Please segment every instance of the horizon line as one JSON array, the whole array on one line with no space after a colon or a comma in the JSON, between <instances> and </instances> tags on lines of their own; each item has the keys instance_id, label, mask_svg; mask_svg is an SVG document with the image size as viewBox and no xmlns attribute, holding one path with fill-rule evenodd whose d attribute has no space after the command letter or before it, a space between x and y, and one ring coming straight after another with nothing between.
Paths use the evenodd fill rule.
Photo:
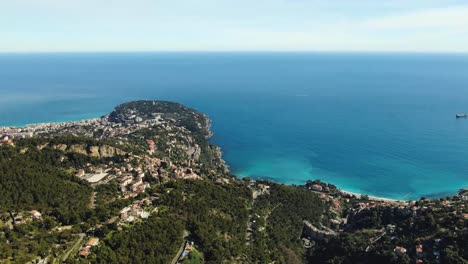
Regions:
<instances>
[{"instance_id":1,"label":"horizon line","mask_svg":"<svg viewBox=\"0 0 468 264\"><path fill-rule=\"evenodd\" d=\"M114 50L116 51L108 50L66 50L62 51L58 50L52 50L50 51L0 51L0 55L27 54L81 54L106 53L111 54L122 53L324 53L347 54L412 54L449 55L451 54L456 55L468 55L468 51L432 51L392 50L316 50Z\"/></svg>"}]
</instances>

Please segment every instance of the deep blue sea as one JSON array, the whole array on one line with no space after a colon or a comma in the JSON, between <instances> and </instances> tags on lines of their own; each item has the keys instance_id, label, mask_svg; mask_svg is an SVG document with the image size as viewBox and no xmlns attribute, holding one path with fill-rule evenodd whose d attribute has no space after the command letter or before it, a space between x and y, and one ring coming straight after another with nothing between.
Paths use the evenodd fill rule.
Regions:
<instances>
[{"instance_id":1,"label":"deep blue sea","mask_svg":"<svg viewBox=\"0 0 468 264\"><path fill-rule=\"evenodd\" d=\"M208 114L213 121L214 143L221 146L232 171L240 177L247 176L270 179L289 184L301 184L310 179L322 179L346 190L391 198L417 198L421 196L436 197L455 193L459 188L468 187L468 119L455 119L455 113L468 113L468 55L431 54L325 53L91 53L58 54L0 54L0 125L23 125L29 123L76 120L95 117L108 113L119 103L137 99L156 99L178 101Z\"/></svg>"}]
</instances>

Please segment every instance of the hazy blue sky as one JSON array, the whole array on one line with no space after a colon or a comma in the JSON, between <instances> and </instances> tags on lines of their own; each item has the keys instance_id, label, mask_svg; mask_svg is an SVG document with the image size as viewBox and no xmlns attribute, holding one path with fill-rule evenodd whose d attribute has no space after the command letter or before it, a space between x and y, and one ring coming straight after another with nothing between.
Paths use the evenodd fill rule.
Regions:
<instances>
[{"instance_id":1,"label":"hazy blue sky","mask_svg":"<svg viewBox=\"0 0 468 264\"><path fill-rule=\"evenodd\" d=\"M0 0L0 52L21 51L119 51L186 50L291 50L335 51L403 51L468 52L468 0L165 0Z\"/></svg>"}]
</instances>

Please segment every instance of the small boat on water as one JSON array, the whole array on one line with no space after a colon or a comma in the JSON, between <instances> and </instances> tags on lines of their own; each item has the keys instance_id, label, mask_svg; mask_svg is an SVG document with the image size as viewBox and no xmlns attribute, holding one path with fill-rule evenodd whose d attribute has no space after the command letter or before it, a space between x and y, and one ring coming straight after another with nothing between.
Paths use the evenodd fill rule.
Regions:
<instances>
[{"instance_id":1,"label":"small boat on water","mask_svg":"<svg viewBox=\"0 0 468 264\"><path fill-rule=\"evenodd\" d=\"M468 115L466 114L456 114L456 118L466 118Z\"/></svg>"}]
</instances>

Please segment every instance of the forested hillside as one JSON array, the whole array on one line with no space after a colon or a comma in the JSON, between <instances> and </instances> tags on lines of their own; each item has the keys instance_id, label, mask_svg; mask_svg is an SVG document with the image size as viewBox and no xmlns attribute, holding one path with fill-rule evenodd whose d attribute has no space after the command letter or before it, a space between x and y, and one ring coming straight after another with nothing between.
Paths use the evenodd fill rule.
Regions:
<instances>
[{"instance_id":1,"label":"forested hillside","mask_svg":"<svg viewBox=\"0 0 468 264\"><path fill-rule=\"evenodd\" d=\"M32 148L24 153L20 153L17 148L5 147L0 147L0 207L3 212L17 212L23 210L38 210L56 218L64 224L75 224L86 219L89 210L88 205L90 200L92 189L86 184L78 179L68 172L62 167L57 166L57 160L65 154L59 151L49 150L39 151ZM69 164L76 163L75 159L72 156L68 162Z\"/></svg>"}]
</instances>

